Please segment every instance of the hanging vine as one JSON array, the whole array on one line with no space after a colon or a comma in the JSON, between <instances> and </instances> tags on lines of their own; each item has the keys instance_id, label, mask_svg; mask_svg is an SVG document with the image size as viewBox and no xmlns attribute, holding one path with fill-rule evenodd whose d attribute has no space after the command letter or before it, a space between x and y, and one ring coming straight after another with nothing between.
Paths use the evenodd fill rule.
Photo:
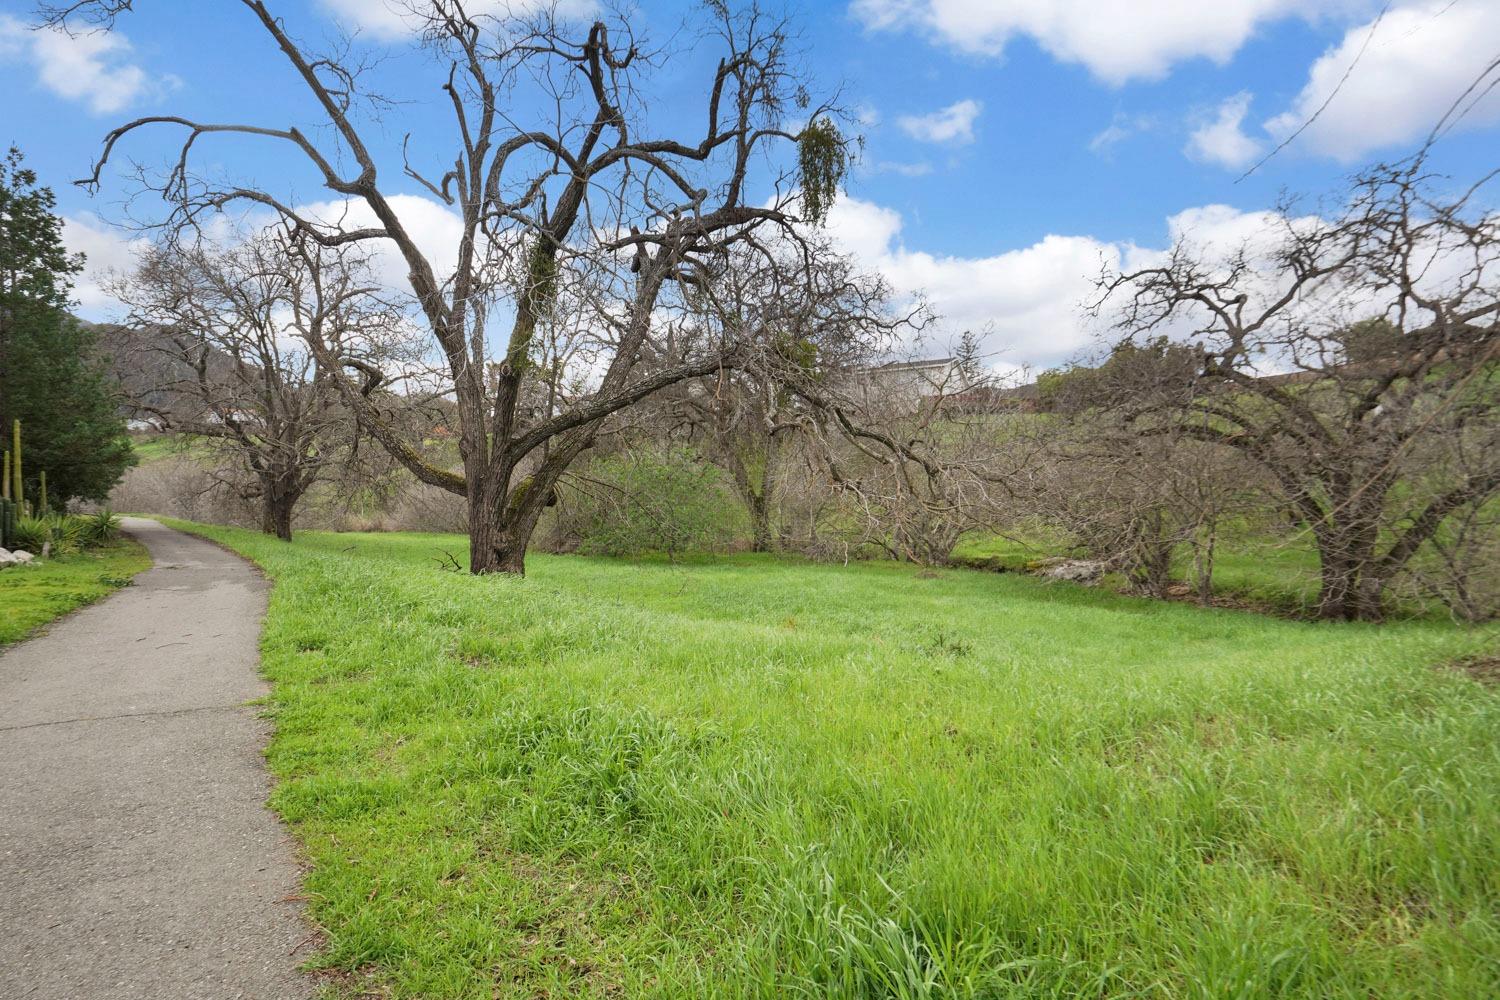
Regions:
<instances>
[{"instance_id":1,"label":"hanging vine","mask_svg":"<svg viewBox=\"0 0 1500 1000\"><path fill-rule=\"evenodd\" d=\"M809 121L799 136L799 162L805 220L820 226L825 221L836 197L838 187L846 173L850 159L845 141L838 128L829 117Z\"/></svg>"}]
</instances>

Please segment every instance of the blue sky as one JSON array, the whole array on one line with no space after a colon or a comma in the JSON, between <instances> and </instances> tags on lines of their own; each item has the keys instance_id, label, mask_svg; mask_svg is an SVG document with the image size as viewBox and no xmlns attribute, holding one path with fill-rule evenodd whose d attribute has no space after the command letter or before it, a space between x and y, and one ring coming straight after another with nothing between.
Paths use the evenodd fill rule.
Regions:
<instances>
[{"instance_id":1,"label":"blue sky","mask_svg":"<svg viewBox=\"0 0 1500 1000\"><path fill-rule=\"evenodd\" d=\"M927 292L949 331L986 329L988 346L1003 364L1050 364L1085 345L1088 333L1075 308L1099 262L1166 245L1175 232L1241 233L1285 190L1324 197L1359 164L1409 151L1485 63L1500 54L1500 0L1394 0L1381 18L1377 0L1139 0L1108 4L1092 0L830 0L795 7L802 61L823 93L836 90L861 119L867 146L831 224L845 244L904 293ZM224 0L140 0L114 35L70 38L27 31L28 0L3 0L0 28L0 141L17 143L58 195L71 243L90 254L98 269L127 264L131 234L110 227L131 213L150 218L156 204L125 205L129 181L117 174L95 198L66 182L85 173L106 129L132 116L163 112L276 125L309 120L308 101L241 4ZM384 91L411 100L389 114L383 133L390 155L404 129L437 140L436 74L382 0L283 0L272 5L302 39L334 38L337 23L361 29L360 42L387 57L375 76ZM271 147L235 141L208 148L199 165L255 180L302 201L327 198L312 178ZM653 0L638 7L645 37L676 51L657 77L665 92L704 76L708 49L680 28L691 4ZM1491 98L1438 147L1437 165L1462 180L1494 166L1500 102ZM1247 179L1240 175L1320 106L1346 71L1348 78L1314 125ZM172 150L166 133L133 142L126 151L146 165L159 163ZM112 306L93 277L79 287L81 312L101 319ZM663 100L658 112L667 124L685 125L691 104Z\"/></svg>"}]
</instances>

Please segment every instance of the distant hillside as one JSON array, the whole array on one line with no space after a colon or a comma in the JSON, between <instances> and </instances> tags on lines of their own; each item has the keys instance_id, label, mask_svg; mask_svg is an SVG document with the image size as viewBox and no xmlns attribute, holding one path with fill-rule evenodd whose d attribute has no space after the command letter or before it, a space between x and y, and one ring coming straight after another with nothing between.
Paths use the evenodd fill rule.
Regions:
<instances>
[{"instance_id":1,"label":"distant hillside","mask_svg":"<svg viewBox=\"0 0 1500 1000\"><path fill-rule=\"evenodd\" d=\"M151 328L136 328L118 324L103 324L77 319L79 323L94 332L99 354L107 369L119 382L127 398L147 407L167 409L172 401L171 394L165 387L194 376L192 367L155 348L153 340L161 335L159 330ZM230 362L227 355L217 352L210 359L210 370L227 368ZM122 412L135 413L134 407L122 404Z\"/></svg>"}]
</instances>

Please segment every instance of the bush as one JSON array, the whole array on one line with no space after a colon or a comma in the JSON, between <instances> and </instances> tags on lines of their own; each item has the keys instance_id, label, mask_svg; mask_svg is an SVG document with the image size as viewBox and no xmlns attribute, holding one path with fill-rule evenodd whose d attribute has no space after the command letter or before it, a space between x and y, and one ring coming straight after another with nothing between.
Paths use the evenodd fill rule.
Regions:
<instances>
[{"instance_id":1,"label":"bush","mask_svg":"<svg viewBox=\"0 0 1500 1000\"><path fill-rule=\"evenodd\" d=\"M90 546L104 545L118 538L121 526L121 518L106 508L95 513L79 517L83 544Z\"/></svg>"},{"instance_id":2,"label":"bush","mask_svg":"<svg viewBox=\"0 0 1500 1000\"><path fill-rule=\"evenodd\" d=\"M721 551L729 547L743 526L744 513L727 489L719 469L704 462L688 449L628 451L599 461L575 479L569 494L573 527L579 538L578 552L618 556L662 553L672 557L695 551Z\"/></svg>"},{"instance_id":3,"label":"bush","mask_svg":"<svg viewBox=\"0 0 1500 1000\"><path fill-rule=\"evenodd\" d=\"M85 543L85 519L77 515L58 514L49 518L52 546L55 554L65 554L78 551Z\"/></svg>"},{"instance_id":4,"label":"bush","mask_svg":"<svg viewBox=\"0 0 1500 1000\"><path fill-rule=\"evenodd\" d=\"M13 539L14 547L39 555L49 543L53 554L64 554L75 552L88 543L87 519L76 515L55 514L41 517L23 517L17 519Z\"/></svg>"},{"instance_id":5,"label":"bush","mask_svg":"<svg viewBox=\"0 0 1500 1000\"><path fill-rule=\"evenodd\" d=\"M259 528L260 510L238 498L223 485L223 477L201 457L190 454L173 454L130 469L109 497L108 507L118 510L165 515L188 520Z\"/></svg>"},{"instance_id":6,"label":"bush","mask_svg":"<svg viewBox=\"0 0 1500 1000\"><path fill-rule=\"evenodd\" d=\"M51 525L47 518L21 516L16 519L12 539L13 547L39 555L44 545L51 540Z\"/></svg>"}]
</instances>

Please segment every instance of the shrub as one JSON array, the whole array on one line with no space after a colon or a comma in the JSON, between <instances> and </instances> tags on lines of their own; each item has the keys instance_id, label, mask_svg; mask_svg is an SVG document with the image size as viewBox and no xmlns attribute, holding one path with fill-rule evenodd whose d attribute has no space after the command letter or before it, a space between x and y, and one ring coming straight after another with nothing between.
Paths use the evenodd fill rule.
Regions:
<instances>
[{"instance_id":1,"label":"shrub","mask_svg":"<svg viewBox=\"0 0 1500 1000\"><path fill-rule=\"evenodd\" d=\"M165 515L194 521L260 527L260 510L236 497L224 484L224 477L200 456L189 454L173 454L128 470L109 498L108 505L112 509Z\"/></svg>"},{"instance_id":2,"label":"shrub","mask_svg":"<svg viewBox=\"0 0 1500 1000\"><path fill-rule=\"evenodd\" d=\"M51 540L51 525L49 519L23 516L16 519L12 539L13 547L39 555L44 545Z\"/></svg>"},{"instance_id":3,"label":"shrub","mask_svg":"<svg viewBox=\"0 0 1500 1000\"><path fill-rule=\"evenodd\" d=\"M86 546L100 544L115 537L119 527L119 517L106 512L90 516L55 514L40 517L22 517L17 519L13 539L14 547L39 555L49 543L52 554L60 555L75 552Z\"/></svg>"},{"instance_id":4,"label":"shrub","mask_svg":"<svg viewBox=\"0 0 1500 1000\"><path fill-rule=\"evenodd\" d=\"M85 527L85 519L77 515L58 514L48 518L51 534L51 538L54 554L64 554L74 552L82 548L86 540Z\"/></svg>"},{"instance_id":5,"label":"shrub","mask_svg":"<svg viewBox=\"0 0 1500 1000\"><path fill-rule=\"evenodd\" d=\"M106 508L92 514L80 517L82 543L88 546L99 546L115 540L120 534L121 518Z\"/></svg>"},{"instance_id":6,"label":"shrub","mask_svg":"<svg viewBox=\"0 0 1500 1000\"><path fill-rule=\"evenodd\" d=\"M574 507L571 517L580 540L579 551L588 554L621 555L660 553L673 557L689 552L723 550L731 544L743 522L743 509L730 495L717 468L702 461L687 448L629 451L598 461L578 479L569 497Z\"/></svg>"}]
</instances>

